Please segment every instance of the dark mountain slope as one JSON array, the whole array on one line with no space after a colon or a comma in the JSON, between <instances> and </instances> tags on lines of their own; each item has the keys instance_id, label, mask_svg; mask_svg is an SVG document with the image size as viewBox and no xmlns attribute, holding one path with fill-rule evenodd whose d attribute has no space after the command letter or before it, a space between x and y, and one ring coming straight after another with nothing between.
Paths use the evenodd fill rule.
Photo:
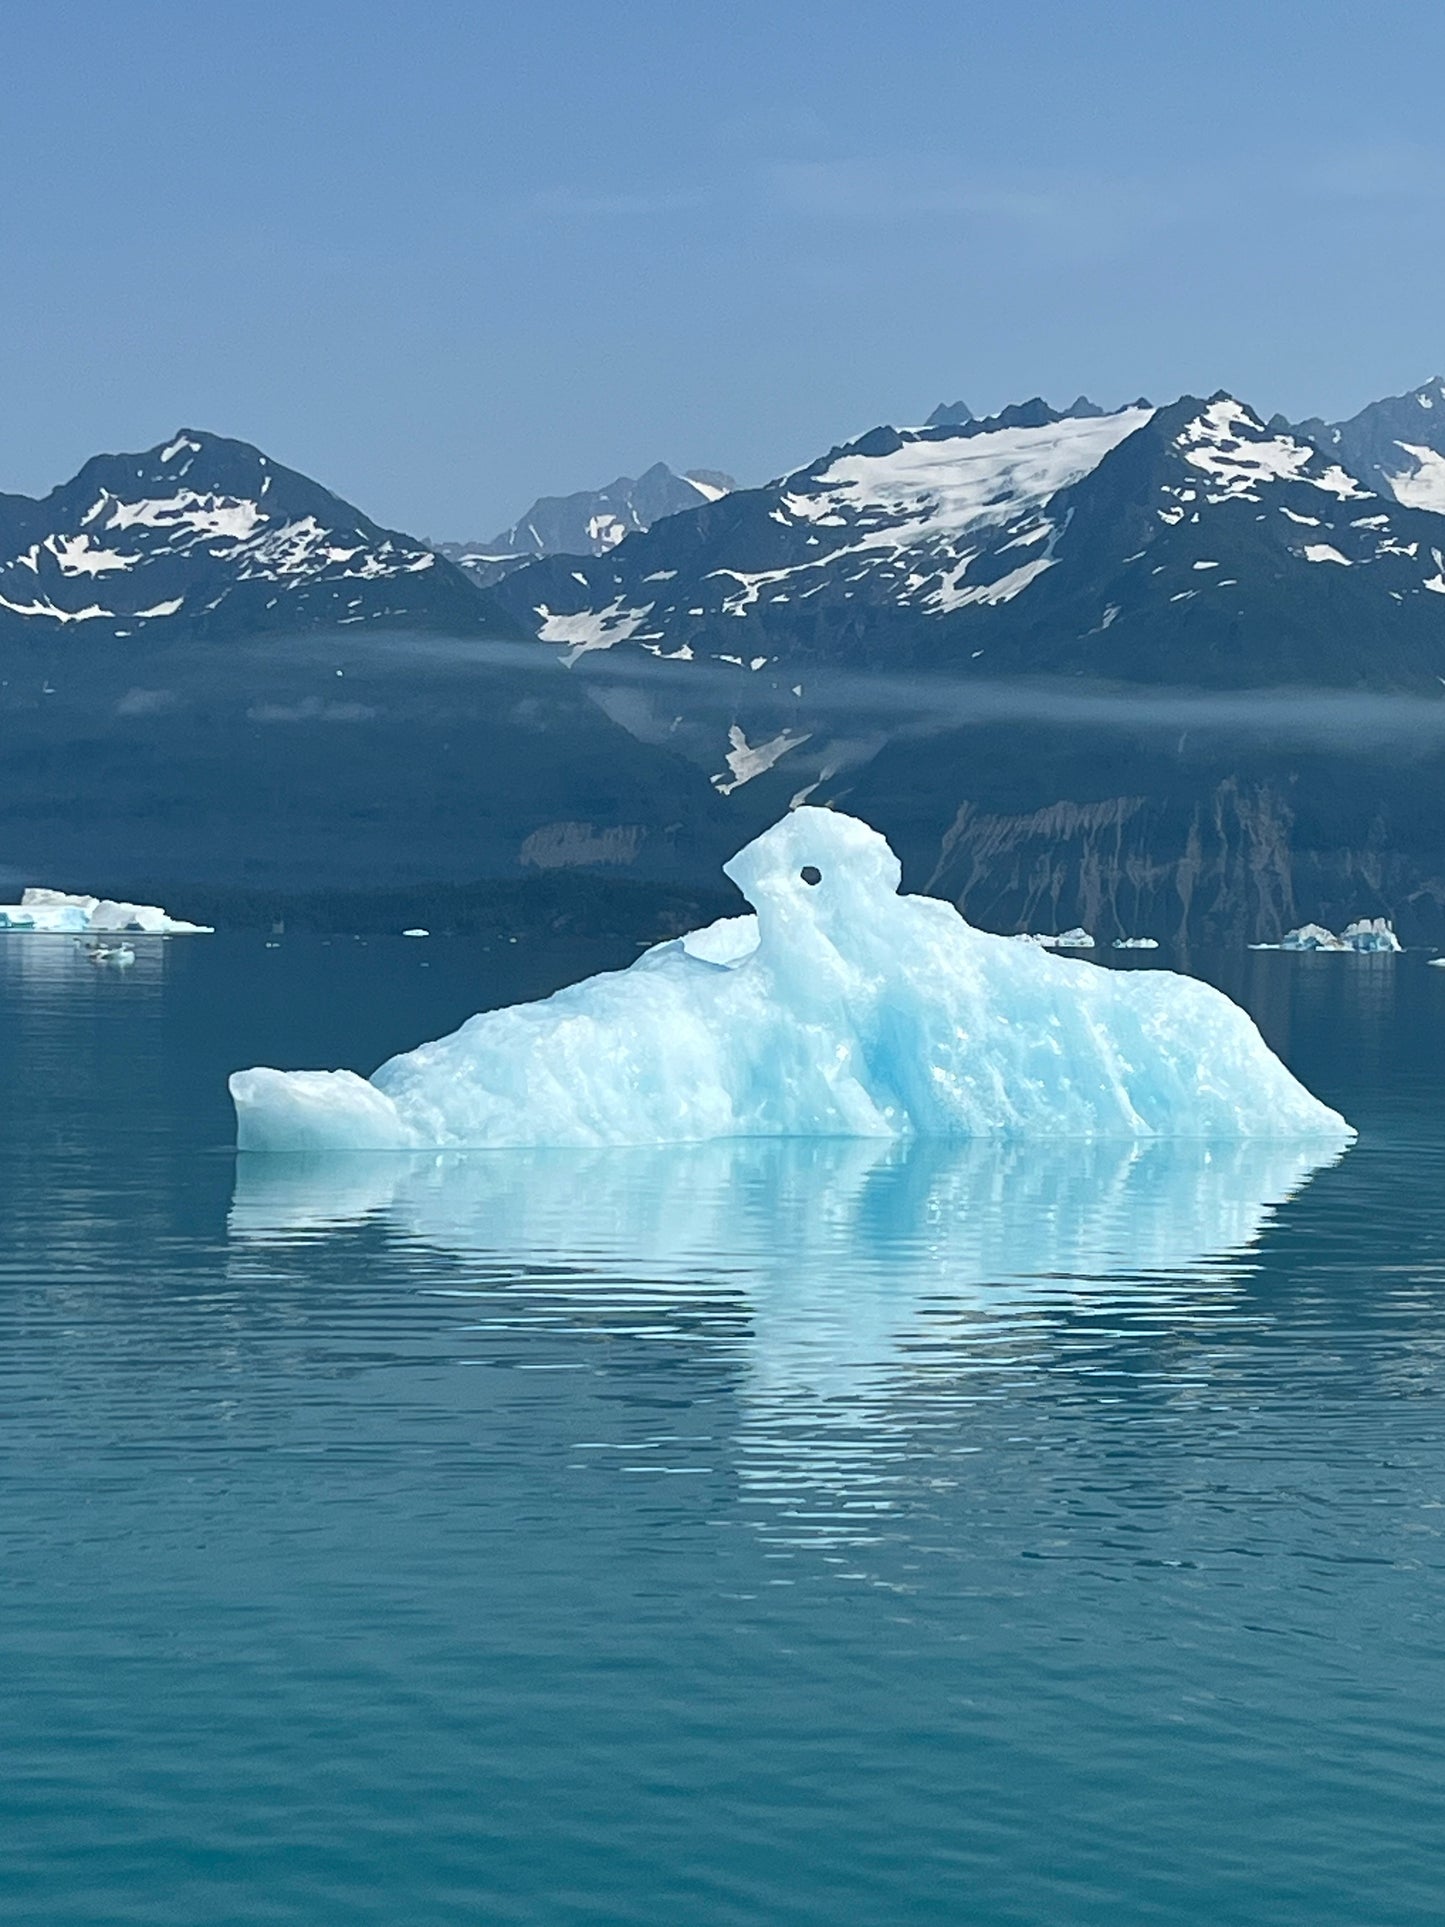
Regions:
<instances>
[{"instance_id":1,"label":"dark mountain slope","mask_svg":"<svg viewBox=\"0 0 1445 1927\"><path fill-rule=\"evenodd\" d=\"M167 443L140 455L97 456L44 499L0 497L0 638L20 639L63 634L76 641L163 634L173 639L216 638L350 626L424 627L459 634L515 634L514 626L461 572L413 538L382 528L334 494L243 442L184 430Z\"/></svg>"},{"instance_id":2,"label":"dark mountain slope","mask_svg":"<svg viewBox=\"0 0 1445 1927\"><path fill-rule=\"evenodd\" d=\"M1037 400L985 422L908 431L881 429L764 489L743 491L627 539L604 558L545 560L511 575L496 593L517 620L575 655L624 644L683 662L706 657L783 683L819 663L856 670L905 669L960 676L1043 673L1248 686L1293 681L1425 688L1445 666L1445 517L1379 497L1309 442L1268 428L1243 404L1221 395L1110 415L1061 416Z\"/></svg>"}]
</instances>

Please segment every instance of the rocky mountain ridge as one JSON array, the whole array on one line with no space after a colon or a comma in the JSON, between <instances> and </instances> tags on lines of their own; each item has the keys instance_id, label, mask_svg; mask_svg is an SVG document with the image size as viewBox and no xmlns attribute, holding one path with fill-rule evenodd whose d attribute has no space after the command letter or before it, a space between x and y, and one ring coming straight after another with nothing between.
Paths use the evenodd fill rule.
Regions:
<instances>
[{"instance_id":1,"label":"rocky mountain ridge","mask_svg":"<svg viewBox=\"0 0 1445 1927\"><path fill-rule=\"evenodd\" d=\"M0 496L0 639L223 638L352 626L437 629L460 635L521 633L459 570L411 536L381 527L339 497L248 444L186 429L143 454L99 455L44 498Z\"/></svg>"},{"instance_id":2,"label":"rocky mountain ridge","mask_svg":"<svg viewBox=\"0 0 1445 1927\"><path fill-rule=\"evenodd\" d=\"M714 661L791 680L818 663L859 671L922 670L954 677L1042 674L1228 686L1298 682L1431 688L1445 651L1445 515L1380 495L1312 440L1266 425L1249 406L1224 393L1160 407L1065 415L1036 400L987 420L912 430L881 428L789 475L630 537L604 557L541 560L509 577L497 593L516 620L576 657L623 644L671 661Z\"/></svg>"}]
</instances>

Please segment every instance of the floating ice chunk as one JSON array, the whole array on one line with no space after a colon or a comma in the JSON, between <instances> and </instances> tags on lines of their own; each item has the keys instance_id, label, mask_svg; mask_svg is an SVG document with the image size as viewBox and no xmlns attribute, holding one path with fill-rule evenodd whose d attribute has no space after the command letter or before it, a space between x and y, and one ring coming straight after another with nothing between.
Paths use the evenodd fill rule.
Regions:
<instances>
[{"instance_id":1,"label":"floating ice chunk","mask_svg":"<svg viewBox=\"0 0 1445 1927\"><path fill-rule=\"evenodd\" d=\"M1287 932L1279 947L1286 950L1342 952L1349 948L1341 938L1321 925L1311 923Z\"/></svg>"},{"instance_id":2,"label":"floating ice chunk","mask_svg":"<svg viewBox=\"0 0 1445 1927\"><path fill-rule=\"evenodd\" d=\"M1360 919L1347 925L1341 937L1317 924L1309 924L1288 932L1279 944L1260 943L1249 945L1253 950L1275 950L1374 953L1395 953L1402 948L1389 920L1379 917L1372 919Z\"/></svg>"},{"instance_id":3,"label":"floating ice chunk","mask_svg":"<svg viewBox=\"0 0 1445 1927\"><path fill-rule=\"evenodd\" d=\"M1347 925L1343 933L1343 942L1358 953L1397 953L1402 948L1390 922L1381 916L1373 919L1359 919Z\"/></svg>"},{"instance_id":4,"label":"floating ice chunk","mask_svg":"<svg viewBox=\"0 0 1445 1927\"><path fill-rule=\"evenodd\" d=\"M232 1076L231 1089L237 1108L243 1149L249 1136L264 1135L264 1149L280 1152L307 1151L322 1145L349 1150L368 1151L420 1145L424 1140L410 1131L391 1100L373 1083L347 1070L286 1072L260 1068ZM248 1132L247 1125L264 1119L263 1133Z\"/></svg>"},{"instance_id":5,"label":"floating ice chunk","mask_svg":"<svg viewBox=\"0 0 1445 1927\"><path fill-rule=\"evenodd\" d=\"M1095 940L1091 934L1081 927L1076 927L1057 935L1031 932L1016 933L1014 940L1035 945L1048 950L1063 949L1091 949L1095 947Z\"/></svg>"},{"instance_id":6,"label":"floating ice chunk","mask_svg":"<svg viewBox=\"0 0 1445 1927\"><path fill-rule=\"evenodd\" d=\"M419 927L403 930L402 935L407 938L418 939L430 937L429 930Z\"/></svg>"},{"instance_id":7,"label":"floating ice chunk","mask_svg":"<svg viewBox=\"0 0 1445 1927\"><path fill-rule=\"evenodd\" d=\"M0 929L25 930L48 934L93 934L118 933L159 935L210 934L210 927L174 919L157 906L142 905L37 887L24 890L20 905L0 906Z\"/></svg>"},{"instance_id":8,"label":"floating ice chunk","mask_svg":"<svg viewBox=\"0 0 1445 1927\"><path fill-rule=\"evenodd\" d=\"M1301 1086L1269 1050L1249 1016L1213 987L1169 972L1114 973L971 929L949 903L899 895L900 865L883 838L858 820L807 806L784 818L725 866L757 912L757 947L720 966L676 939L651 948L627 970L590 979L541 1002L479 1015L451 1036L390 1060L369 1081L351 1074L249 1070L231 1078L241 1148L264 1150L652 1144L731 1137L816 1136L1293 1137L1339 1133L1349 1127Z\"/></svg>"},{"instance_id":9,"label":"floating ice chunk","mask_svg":"<svg viewBox=\"0 0 1445 1927\"><path fill-rule=\"evenodd\" d=\"M1113 940L1113 949L1155 950L1159 948L1158 940L1148 937L1126 937Z\"/></svg>"}]
</instances>

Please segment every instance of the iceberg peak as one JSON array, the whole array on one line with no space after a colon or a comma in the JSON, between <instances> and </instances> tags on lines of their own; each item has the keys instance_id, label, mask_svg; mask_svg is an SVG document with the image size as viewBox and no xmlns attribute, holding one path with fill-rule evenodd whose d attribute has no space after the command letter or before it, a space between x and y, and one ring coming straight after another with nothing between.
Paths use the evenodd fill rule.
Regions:
<instances>
[{"instance_id":1,"label":"iceberg peak","mask_svg":"<svg viewBox=\"0 0 1445 1927\"><path fill-rule=\"evenodd\" d=\"M1214 987L1167 971L1119 973L971 928L950 903L900 894L901 865L880 833L837 811L799 807L738 853L725 868L755 912L652 947L625 970L593 977L540 1002L479 1014L451 1036L389 1060L369 1081L351 1072L248 1070L231 1078L241 1149L274 1151L671 1143L738 1137L1299 1138L1346 1135L1345 1121L1306 1091L1270 1050L1247 1014Z\"/></svg>"}]
</instances>

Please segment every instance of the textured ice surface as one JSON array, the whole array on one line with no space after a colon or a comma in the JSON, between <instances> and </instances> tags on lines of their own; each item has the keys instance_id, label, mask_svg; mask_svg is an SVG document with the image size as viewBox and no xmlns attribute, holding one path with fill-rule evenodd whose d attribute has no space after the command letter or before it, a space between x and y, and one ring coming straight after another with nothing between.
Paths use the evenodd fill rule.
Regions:
<instances>
[{"instance_id":1,"label":"textured ice surface","mask_svg":"<svg viewBox=\"0 0 1445 1927\"><path fill-rule=\"evenodd\" d=\"M1289 931L1279 944L1258 943L1248 946L1255 950L1277 950L1344 953L1350 951L1367 954L1399 952L1402 947L1388 918L1359 919L1347 925L1341 937L1320 925L1311 923Z\"/></svg>"},{"instance_id":2,"label":"textured ice surface","mask_svg":"<svg viewBox=\"0 0 1445 1927\"><path fill-rule=\"evenodd\" d=\"M1347 925L1343 933L1343 941L1353 950L1364 953L1398 953L1402 948L1390 922L1382 917L1358 919Z\"/></svg>"},{"instance_id":3,"label":"textured ice surface","mask_svg":"<svg viewBox=\"0 0 1445 1927\"><path fill-rule=\"evenodd\" d=\"M369 1081L350 1072L248 1070L231 1078L241 1149L262 1150L655 1144L732 1137L818 1136L1289 1137L1341 1133L1344 1122L1302 1087L1267 1047L1249 1016L1214 988L1171 972L1114 972L971 929L950 904L898 894L899 864L881 835L840 813L804 807L784 818L725 866L756 911L755 920L730 920L715 940L679 939L653 947L626 971L592 978L541 1002L478 1015L451 1036L390 1060Z\"/></svg>"}]
</instances>

